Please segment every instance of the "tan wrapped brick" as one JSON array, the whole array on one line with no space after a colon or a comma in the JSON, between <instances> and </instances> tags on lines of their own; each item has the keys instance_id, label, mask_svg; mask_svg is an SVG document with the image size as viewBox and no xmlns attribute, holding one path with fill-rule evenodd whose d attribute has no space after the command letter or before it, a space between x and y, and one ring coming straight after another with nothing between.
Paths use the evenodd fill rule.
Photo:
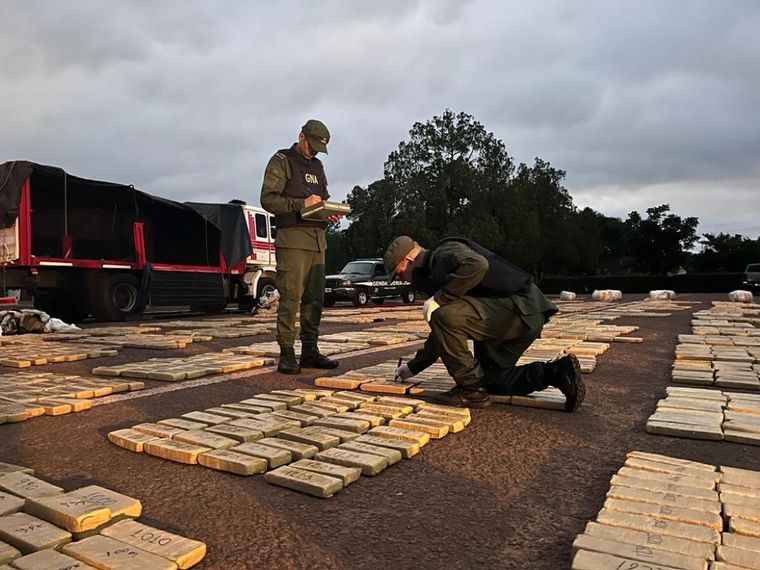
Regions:
<instances>
[{"instance_id":1,"label":"tan wrapped brick","mask_svg":"<svg viewBox=\"0 0 760 570\"><path fill-rule=\"evenodd\" d=\"M364 380L350 378L332 377L317 377L314 382L315 386L345 390L350 390L359 388L364 383L369 381L369 379L362 379Z\"/></svg>"},{"instance_id":2,"label":"tan wrapped brick","mask_svg":"<svg viewBox=\"0 0 760 570\"><path fill-rule=\"evenodd\" d=\"M56 548L71 541L72 535L68 532L34 516L24 513L16 513L0 518L0 540L19 550L23 555L48 548Z\"/></svg>"},{"instance_id":3,"label":"tan wrapped brick","mask_svg":"<svg viewBox=\"0 0 760 570\"><path fill-rule=\"evenodd\" d=\"M262 439L265 435L260 431L229 424L221 424L221 425L205 427L205 431L226 437L240 443L256 441Z\"/></svg>"},{"instance_id":4,"label":"tan wrapped brick","mask_svg":"<svg viewBox=\"0 0 760 570\"><path fill-rule=\"evenodd\" d=\"M641 489L617 486L613 484L607 494L607 497L631 501L635 501L658 505L665 505L696 510L711 513L721 513L721 502L717 500L698 499L693 497L671 493L655 492Z\"/></svg>"},{"instance_id":5,"label":"tan wrapped brick","mask_svg":"<svg viewBox=\"0 0 760 570\"><path fill-rule=\"evenodd\" d=\"M359 410L362 411L375 413L381 415L387 419L393 419L402 417L413 412L414 408L411 406L402 406L372 403L361 403Z\"/></svg>"},{"instance_id":6,"label":"tan wrapped brick","mask_svg":"<svg viewBox=\"0 0 760 570\"><path fill-rule=\"evenodd\" d=\"M130 429L121 429L109 433L108 436L109 441L118 446L139 453L143 452L144 443L160 438Z\"/></svg>"},{"instance_id":7,"label":"tan wrapped brick","mask_svg":"<svg viewBox=\"0 0 760 570\"><path fill-rule=\"evenodd\" d=\"M614 475L611 479L611 485L641 489L656 492L670 493L709 500L718 500L718 495L717 491L709 489L701 489L678 484L651 480L640 479L633 477L627 477L618 475Z\"/></svg>"},{"instance_id":8,"label":"tan wrapped brick","mask_svg":"<svg viewBox=\"0 0 760 570\"><path fill-rule=\"evenodd\" d=\"M291 407L291 411L293 411L304 414L314 416L318 418L323 418L334 414L334 413L324 408L316 407L313 403L303 404Z\"/></svg>"},{"instance_id":9,"label":"tan wrapped brick","mask_svg":"<svg viewBox=\"0 0 760 570\"><path fill-rule=\"evenodd\" d=\"M760 523L746 519L740 518L731 518L729 521L729 530L737 534L756 538L760 538Z\"/></svg>"},{"instance_id":10,"label":"tan wrapped brick","mask_svg":"<svg viewBox=\"0 0 760 570\"><path fill-rule=\"evenodd\" d=\"M624 477L631 477L646 480L681 485L703 489L712 490L716 487L715 483L712 479L692 476L649 471L627 467L623 467L618 470L617 474Z\"/></svg>"},{"instance_id":11,"label":"tan wrapped brick","mask_svg":"<svg viewBox=\"0 0 760 570\"><path fill-rule=\"evenodd\" d=\"M272 416L279 418L295 421L299 423L302 428L313 424L318 419L317 416L302 413L292 410L284 410L272 412Z\"/></svg>"},{"instance_id":12,"label":"tan wrapped brick","mask_svg":"<svg viewBox=\"0 0 760 570\"><path fill-rule=\"evenodd\" d=\"M359 406L360 402L353 400L346 399L338 396L329 396L331 397L326 397L319 400L320 405L330 404L339 407L345 407L349 409L347 411L356 409Z\"/></svg>"},{"instance_id":13,"label":"tan wrapped brick","mask_svg":"<svg viewBox=\"0 0 760 570\"><path fill-rule=\"evenodd\" d=\"M177 565L168 559L128 545L123 542L101 535L97 535L63 546L63 552L67 554L103 570L177 570Z\"/></svg>"},{"instance_id":14,"label":"tan wrapped brick","mask_svg":"<svg viewBox=\"0 0 760 570\"><path fill-rule=\"evenodd\" d=\"M386 404L394 406L412 407L416 411L422 404L426 404L424 400L412 398L395 396L382 396L377 398L377 403L382 404Z\"/></svg>"},{"instance_id":15,"label":"tan wrapped brick","mask_svg":"<svg viewBox=\"0 0 760 570\"><path fill-rule=\"evenodd\" d=\"M308 401L312 401L316 399L316 395L313 393L305 393L294 390L273 390L270 394L276 394L288 396L295 396L303 398L304 402Z\"/></svg>"},{"instance_id":16,"label":"tan wrapped brick","mask_svg":"<svg viewBox=\"0 0 760 570\"><path fill-rule=\"evenodd\" d=\"M702 469L706 471L715 471L715 466L714 465L688 460L645 452L637 451L632 451L626 454L626 457L630 457L671 464L676 465Z\"/></svg>"},{"instance_id":17,"label":"tan wrapped brick","mask_svg":"<svg viewBox=\"0 0 760 570\"><path fill-rule=\"evenodd\" d=\"M273 438L264 438L257 443L289 451L291 453L293 460L309 459L315 457L319 450L316 446L308 444L301 443L280 438L275 437Z\"/></svg>"},{"instance_id":18,"label":"tan wrapped brick","mask_svg":"<svg viewBox=\"0 0 760 570\"><path fill-rule=\"evenodd\" d=\"M420 449L419 444L412 442L392 439L371 435L363 435L355 440L355 442L367 444L380 447L384 447L399 451L404 459L408 459L419 453Z\"/></svg>"},{"instance_id":19,"label":"tan wrapped brick","mask_svg":"<svg viewBox=\"0 0 760 570\"><path fill-rule=\"evenodd\" d=\"M389 466L398 463L403 459L400 451L384 447L376 446L364 443L353 441L340 444L337 449L344 449L350 451L380 456L386 459Z\"/></svg>"},{"instance_id":20,"label":"tan wrapped brick","mask_svg":"<svg viewBox=\"0 0 760 570\"><path fill-rule=\"evenodd\" d=\"M257 442L243 443L232 449L232 451L249 455L266 460L269 469L273 469L280 466L288 464L292 461L292 456L290 452L286 450L263 445Z\"/></svg>"},{"instance_id":21,"label":"tan wrapped brick","mask_svg":"<svg viewBox=\"0 0 760 570\"><path fill-rule=\"evenodd\" d=\"M357 467L347 467L339 465L311 459L305 459L294 462L290 466L292 467L340 479L345 487L356 481L361 477L361 469Z\"/></svg>"},{"instance_id":22,"label":"tan wrapped brick","mask_svg":"<svg viewBox=\"0 0 760 570\"><path fill-rule=\"evenodd\" d=\"M760 538L753 537L734 534L732 533L724 532L722 535L722 545L739 548L756 552L760 555Z\"/></svg>"},{"instance_id":23,"label":"tan wrapped brick","mask_svg":"<svg viewBox=\"0 0 760 570\"><path fill-rule=\"evenodd\" d=\"M72 412L78 413L84 411L91 409L93 406L92 400L88 399L65 397L52 397L45 400L47 401L62 405L66 405L70 406Z\"/></svg>"},{"instance_id":24,"label":"tan wrapped brick","mask_svg":"<svg viewBox=\"0 0 760 570\"><path fill-rule=\"evenodd\" d=\"M604 508L597 515L597 522L614 526L618 526L651 532L715 544L720 540L720 534L716 529L687 523L667 520L655 517L615 511Z\"/></svg>"},{"instance_id":25,"label":"tan wrapped brick","mask_svg":"<svg viewBox=\"0 0 760 570\"><path fill-rule=\"evenodd\" d=\"M721 482L726 484L760 489L760 472L743 469L722 466L720 467L721 475Z\"/></svg>"},{"instance_id":26,"label":"tan wrapped brick","mask_svg":"<svg viewBox=\"0 0 760 570\"><path fill-rule=\"evenodd\" d=\"M725 483L719 483L718 488L722 496L727 495L739 496L746 497L750 499L756 499L760 498L760 489Z\"/></svg>"},{"instance_id":27,"label":"tan wrapped brick","mask_svg":"<svg viewBox=\"0 0 760 570\"><path fill-rule=\"evenodd\" d=\"M355 452L337 448L331 448L317 454L316 459L322 461L339 465L346 467L356 467L361 469L364 476L375 476L388 467L388 461L383 457L378 455Z\"/></svg>"},{"instance_id":28,"label":"tan wrapped brick","mask_svg":"<svg viewBox=\"0 0 760 570\"><path fill-rule=\"evenodd\" d=\"M142 512L142 506L139 500L97 485L89 485L75 490L78 495L84 497L89 503L108 508L111 512L111 519L132 518L136 518L140 516Z\"/></svg>"},{"instance_id":29,"label":"tan wrapped brick","mask_svg":"<svg viewBox=\"0 0 760 570\"><path fill-rule=\"evenodd\" d=\"M369 435L381 437L388 439L400 440L415 443L422 447L430 441L430 436L426 433L415 430L410 430L384 426L379 426L370 430Z\"/></svg>"},{"instance_id":30,"label":"tan wrapped brick","mask_svg":"<svg viewBox=\"0 0 760 570\"><path fill-rule=\"evenodd\" d=\"M262 393L255 396L258 399L267 400L271 400L284 403L288 406L298 405L304 402L304 398L302 395L294 394L270 393Z\"/></svg>"},{"instance_id":31,"label":"tan wrapped brick","mask_svg":"<svg viewBox=\"0 0 760 570\"><path fill-rule=\"evenodd\" d=\"M229 417L206 413L204 412L194 411L182 415L181 417L193 421L204 423L210 426L229 422L230 418Z\"/></svg>"},{"instance_id":32,"label":"tan wrapped brick","mask_svg":"<svg viewBox=\"0 0 760 570\"><path fill-rule=\"evenodd\" d=\"M189 568L202 560L206 553L206 545L202 542L190 539L131 520L120 522L105 529L101 533L102 535L125 543L140 549L173 561L181 569Z\"/></svg>"},{"instance_id":33,"label":"tan wrapped brick","mask_svg":"<svg viewBox=\"0 0 760 570\"><path fill-rule=\"evenodd\" d=\"M33 475L35 470L22 466L9 463L0 462L0 476L10 473L17 472L17 471L27 473Z\"/></svg>"},{"instance_id":34,"label":"tan wrapped brick","mask_svg":"<svg viewBox=\"0 0 760 570\"><path fill-rule=\"evenodd\" d=\"M369 422L365 420L355 419L338 418L334 416L316 419L313 425L357 433L366 433L371 427Z\"/></svg>"},{"instance_id":35,"label":"tan wrapped brick","mask_svg":"<svg viewBox=\"0 0 760 570\"><path fill-rule=\"evenodd\" d=\"M216 449L199 454L198 459L198 463L205 467L246 476L266 471L268 462L264 459L226 449Z\"/></svg>"},{"instance_id":36,"label":"tan wrapped brick","mask_svg":"<svg viewBox=\"0 0 760 570\"><path fill-rule=\"evenodd\" d=\"M268 408L272 411L279 410L284 410L288 408L288 406L285 402L272 400L268 399L263 399L257 397L251 398L239 401L241 404L245 404L259 407Z\"/></svg>"},{"instance_id":37,"label":"tan wrapped brick","mask_svg":"<svg viewBox=\"0 0 760 570\"><path fill-rule=\"evenodd\" d=\"M303 429L304 432L310 434L322 434L330 436L338 437L341 443L357 439L362 434L355 432L318 425L314 425Z\"/></svg>"},{"instance_id":38,"label":"tan wrapped brick","mask_svg":"<svg viewBox=\"0 0 760 570\"><path fill-rule=\"evenodd\" d=\"M237 410L248 413L254 415L262 414L267 413L271 413L272 409L269 407L265 407L236 403L231 403L227 404L223 404L221 407L225 409Z\"/></svg>"},{"instance_id":39,"label":"tan wrapped brick","mask_svg":"<svg viewBox=\"0 0 760 570\"><path fill-rule=\"evenodd\" d=\"M667 505L657 505L613 498L608 498L603 505L607 509L675 521L713 528L719 531L723 529L723 520L719 513L712 513Z\"/></svg>"},{"instance_id":40,"label":"tan wrapped brick","mask_svg":"<svg viewBox=\"0 0 760 570\"><path fill-rule=\"evenodd\" d=\"M708 471L701 468L697 468L680 465L674 465L645 459L636 457L628 457L624 464L626 467L660 473L665 473L680 476L699 479L705 479L717 483L720 479L720 473L714 470Z\"/></svg>"},{"instance_id":41,"label":"tan wrapped brick","mask_svg":"<svg viewBox=\"0 0 760 570\"><path fill-rule=\"evenodd\" d=\"M0 564L4 564L11 561L21 557L21 552L17 549L4 542L0 541Z\"/></svg>"},{"instance_id":42,"label":"tan wrapped brick","mask_svg":"<svg viewBox=\"0 0 760 570\"><path fill-rule=\"evenodd\" d=\"M110 509L91 503L84 497L73 492L47 497L41 497L34 499L27 499L24 511L31 515L47 521L72 533L79 533L94 529L111 519L111 513Z\"/></svg>"},{"instance_id":43,"label":"tan wrapped brick","mask_svg":"<svg viewBox=\"0 0 760 570\"><path fill-rule=\"evenodd\" d=\"M425 423L424 420L420 421L415 421L408 416L401 419L394 419L389 422L389 426L393 428L397 428L420 432L428 434L433 439L440 439L448 435L449 430L448 425L439 423L436 425L435 423L431 424Z\"/></svg>"},{"instance_id":44,"label":"tan wrapped brick","mask_svg":"<svg viewBox=\"0 0 760 570\"><path fill-rule=\"evenodd\" d=\"M163 425L183 430L197 430L206 428L208 424L200 422L196 422L182 418L171 418L167 419L159 420L156 424Z\"/></svg>"},{"instance_id":45,"label":"tan wrapped brick","mask_svg":"<svg viewBox=\"0 0 760 570\"><path fill-rule=\"evenodd\" d=\"M265 437L271 437L286 429L290 429L299 424L295 421L283 419L272 419L264 418L260 419L246 418L244 419L232 420L229 424L256 430L262 432Z\"/></svg>"},{"instance_id":46,"label":"tan wrapped brick","mask_svg":"<svg viewBox=\"0 0 760 570\"><path fill-rule=\"evenodd\" d=\"M452 406L441 405L424 402L418 406L418 410L422 410L433 411L470 418L471 414L469 408L460 408Z\"/></svg>"},{"instance_id":47,"label":"tan wrapped brick","mask_svg":"<svg viewBox=\"0 0 760 570\"><path fill-rule=\"evenodd\" d=\"M330 417L342 418L347 419L353 419L365 421L369 423L370 427L376 427L385 423L385 419L381 416L376 415L357 411L352 411L354 412L349 412L340 414L336 414Z\"/></svg>"},{"instance_id":48,"label":"tan wrapped brick","mask_svg":"<svg viewBox=\"0 0 760 570\"><path fill-rule=\"evenodd\" d=\"M197 458L199 454L207 451L211 451L211 448L173 440L161 439L157 439L144 444L144 452L150 455L177 462L187 464L197 464Z\"/></svg>"},{"instance_id":49,"label":"tan wrapped brick","mask_svg":"<svg viewBox=\"0 0 760 570\"><path fill-rule=\"evenodd\" d=\"M21 511L24 506L25 500L12 494L0 491L0 516L11 514Z\"/></svg>"},{"instance_id":50,"label":"tan wrapped brick","mask_svg":"<svg viewBox=\"0 0 760 570\"><path fill-rule=\"evenodd\" d=\"M706 558L671 552L657 548L620 542L590 535L583 534L577 536L572 546L572 553L573 557L580 550L584 550L603 553L626 559L639 561L660 566L670 566L684 570L705 570L707 566Z\"/></svg>"},{"instance_id":51,"label":"tan wrapped brick","mask_svg":"<svg viewBox=\"0 0 760 570\"><path fill-rule=\"evenodd\" d=\"M51 549L46 549L26 555L13 561L13 567L19 570L96 570L94 567L84 562Z\"/></svg>"},{"instance_id":52,"label":"tan wrapped brick","mask_svg":"<svg viewBox=\"0 0 760 570\"><path fill-rule=\"evenodd\" d=\"M727 503L729 504L724 504L723 511L725 517L730 518L737 517L760 523L760 510L752 506L733 503Z\"/></svg>"},{"instance_id":53,"label":"tan wrapped brick","mask_svg":"<svg viewBox=\"0 0 760 570\"><path fill-rule=\"evenodd\" d=\"M630 558L586 550L578 550L575 555L572 562L571 570L613 570L635 568L640 568L639 561ZM674 567L658 564L655 566L651 566L652 570L674 570Z\"/></svg>"},{"instance_id":54,"label":"tan wrapped brick","mask_svg":"<svg viewBox=\"0 0 760 570\"><path fill-rule=\"evenodd\" d=\"M281 431L278 435L279 438L297 442L316 446L320 451L337 446L340 442L340 438L321 432L305 431L310 428L304 428L300 429L292 429Z\"/></svg>"},{"instance_id":55,"label":"tan wrapped brick","mask_svg":"<svg viewBox=\"0 0 760 570\"><path fill-rule=\"evenodd\" d=\"M449 429L449 433L457 433L463 431L465 427L465 424L462 418L458 418L454 416L449 416L427 412L423 410L414 414L409 415L406 419L417 421L429 422L431 421L446 425Z\"/></svg>"},{"instance_id":56,"label":"tan wrapped brick","mask_svg":"<svg viewBox=\"0 0 760 570\"><path fill-rule=\"evenodd\" d=\"M676 553L710 560L714 558L714 544L660 534L649 531L645 531L597 523L592 521L586 524L585 534L619 542L631 544L644 548L656 548Z\"/></svg>"},{"instance_id":57,"label":"tan wrapped brick","mask_svg":"<svg viewBox=\"0 0 760 570\"><path fill-rule=\"evenodd\" d=\"M0 490L22 497L26 499L50 496L60 494L64 492L62 488L48 483L24 472L18 471L0 476Z\"/></svg>"},{"instance_id":58,"label":"tan wrapped brick","mask_svg":"<svg viewBox=\"0 0 760 570\"><path fill-rule=\"evenodd\" d=\"M716 560L744 568L760 568L760 552L755 552L735 547L723 545L717 546Z\"/></svg>"},{"instance_id":59,"label":"tan wrapped brick","mask_svg":"<svg viewBox=\"0 0 760 570\"><path fill-rule=\"evenodd\" d=\"M204 412L228 417L234 419L249 418L255 417L260 414L242 410L221 406L204 409Z\"/></svg>"},{"instance_id":60,"label":"tan wrapped brick","mask_svg":"<svg viewBox=\"0 0 760 570\"><path fill-rule=\"evenodd\" d=\"M192 430L181 433L174 436L174 440L214 449L229 449L239 444L237 440L212 432L201 430Z\"/></svg>"},{"instance_id":61,"label":"tan wrapped brick","mask_svg":"<svg viewBox=\"0 0 760 570\"><path fill-rule=\"evenodd\" d=\"M290 466L284 466L263 475L267 482L322 498L329 498L344 487L341 479L302 469L300 469Z\"/></svg>"},{"instance_id":62,"label":"tan wrapped brick","mask_svg":"<svg viewBox=\"0 0 760 570\"><path fill-rule=\"evenodd\" d=\"M171 439L176 435L184 433L185 430L167 425L155 423L143 423L132 426L131 429L135 431L159 438Z\"/></svg>"},{"instance_id":63,"label":"tan wrapped brick","mask_svg":"<svg viewBox=\"0 0 760 570\"><path fill-rule=\"evenodd\" d=\"M315 408L322 409L329 413L331 415L338 413L344 413L350 410L349 406L345 404L337 404L328 402L329 398L322 398L310 404L309 405Z\"/></svg>"}]
</instances>

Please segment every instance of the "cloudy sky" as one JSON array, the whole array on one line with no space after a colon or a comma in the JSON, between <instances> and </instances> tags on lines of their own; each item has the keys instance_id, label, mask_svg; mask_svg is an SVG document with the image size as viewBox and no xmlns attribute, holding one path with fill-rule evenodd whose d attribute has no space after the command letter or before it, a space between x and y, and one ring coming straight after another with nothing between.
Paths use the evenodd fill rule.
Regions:
<instances>
[{"instance_id":1,"label":"cloudy sky","mask_svg":"<svg viewBox=\"0 0 760 570\"><path fill-rule=\"evenodd\" d=\"M623 217L630 211L668 202L678 214L700 216L700 232L726 231L758 237L760 226L760 1L634 0L535 1L479 0L288 1L114 0L5 0L0 50L0 160L23 159L59 166L79 176L132 184L148 192L179 200L226 201L234 196L257 204L265 164L275 150L290 146L305 120L318 117L328 125L333 136L325 163L333 197L342 199L354 185L365 185L381 177L383 164L416 121L426 121L448 109L468 112L501 139L517 162L531 162L536 155L567 171L566 185L578 205Z\"/></svg>"}]
</instances>

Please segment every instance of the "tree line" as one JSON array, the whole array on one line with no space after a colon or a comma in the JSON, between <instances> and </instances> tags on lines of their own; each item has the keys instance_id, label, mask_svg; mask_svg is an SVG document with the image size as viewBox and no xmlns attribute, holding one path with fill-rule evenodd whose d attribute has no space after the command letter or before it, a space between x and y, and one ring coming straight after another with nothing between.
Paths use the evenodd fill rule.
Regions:
<instances>
[{"instance_id":1,"label":"tree line","mask_svg":"<svg viewBox=\"0 0 760 570\"><path fill-rule=\"evenodd\" d=\"M548 275L589 275L664 274L678 272L741 272L748 262L760 262L760 240L725 233L697 235L698 218L675 215L667 204L652 206L643 215L633 210L626 219L607 216L588 207L579 210L563 183L566 173L537 157L531 165L515 163L503 143L470 115L446 110L442 115L412 126L408 139L387 157L383 178L364 187L355 186L346 198L352 209L348 227L341 229L337 224L328 228L327 271L336 272L348 261L362 257L379 257L394 236L407 234L425 246L432 246L445 236L467 236L527 269L538 279ZM701 252L692 251L701 244Z\"/></svg>"}]
</instances>

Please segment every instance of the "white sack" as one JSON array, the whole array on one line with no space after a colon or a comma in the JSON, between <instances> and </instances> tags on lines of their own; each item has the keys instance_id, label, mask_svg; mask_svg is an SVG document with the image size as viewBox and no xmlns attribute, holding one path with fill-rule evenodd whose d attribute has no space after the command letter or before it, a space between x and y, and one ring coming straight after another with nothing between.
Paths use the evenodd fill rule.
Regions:
<instances>
[{"instance_id":1,"label":"white sack","mask_svg":"<svg viewBox=\"0 0 760 570\"><path fill-rule=\"evenodd\" d=\"M560 296L560 300L566 300L564 301L575 300L576 298L576 293L568 291L561 291Z\"/></svg>"}]
</instances>

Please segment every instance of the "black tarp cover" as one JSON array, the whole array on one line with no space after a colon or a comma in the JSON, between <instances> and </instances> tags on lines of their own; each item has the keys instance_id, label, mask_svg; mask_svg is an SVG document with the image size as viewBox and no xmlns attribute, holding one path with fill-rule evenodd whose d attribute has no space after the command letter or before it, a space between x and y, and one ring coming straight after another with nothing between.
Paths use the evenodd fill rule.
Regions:
<instances>
[{"instance_id":1,"label":"black tarp cover","mask_svg":"<svg viewBox=\"0 0 760 570\"><path fill-rule=\"evenodd\" d=\"M23 161L0 163L0 227L11 227L18 215L21 192L24 182L29 178L32 216L32 254L38 257L63 258L63 235L70 235L72 244L71 258L135 261L133 230L133 221L143 222L147 260L156 263L211 266L218 266L222 235L221 229L189 206L145 193L130 186L81 178L69 175L59 168ZM226 260L233 259L245 241L250 249L250 240L246 229L239 238L238 250L231 248Z\"/></svg>"},{"instance_id":2,"label":"black tarp cover","mask_svg":"<svg viewBox=\"0 0 760 570\"><path fill-rule=\"evenodd\" d=\"M184 203L195 210L221 231L221 249L228 266L233 266L244 260L252 254L252 246L243 208L239 205L233 204L214 204L186 202Z\"/></svg>"}]
</instances>

